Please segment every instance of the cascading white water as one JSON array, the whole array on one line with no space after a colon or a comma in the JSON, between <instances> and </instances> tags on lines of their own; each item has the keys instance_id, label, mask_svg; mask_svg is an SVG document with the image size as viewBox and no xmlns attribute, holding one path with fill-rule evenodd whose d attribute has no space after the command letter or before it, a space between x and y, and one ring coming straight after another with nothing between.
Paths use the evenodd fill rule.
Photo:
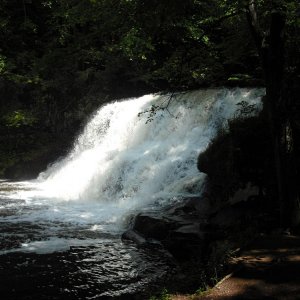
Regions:
<instances>
[{"instance_id":1,"label":"cascading white water","mask_svg":"<svg viewBox=\"0 0 300 300\"><path fill-rule=\"evenodd\" d=\"M169 199L176 196L199 192L203 178L195 166L199 152L203 151L219 129L226 124L226 120L233 117L238 108L237 103L245 101L251 104L258 104L263 93L262 89L209 89L180 94L174 97L167 110L159 110L152 122L147 122L148 114L138 114L149 109L150 105L166 106L169 96L149 95L138 98L125 100L108 104L100 108L87 124L82 134L78 137L73 150L68 156L51 167L38 178L45 181L42 185L48 196L68 200L95 200L105 202L118 201L131 205L132 203L139 204L161 199Z\"/></svg>"},{"instance_id":2,"label":"cascading white water","mask_svg":"<svg viewBox=\"0 0 300 300\"><path fill-rule=\"evenodd\" d=\"M233 117L239 108L238 103L244 101L259 108L264 89L209 89L174 95L167 109L157 111L151 122L147 122L149 115L145 113L139 114L150 109L152 105L164 107L168 104L170 95L150 95L107 104L96 111L74 144L74 148L67 157L55 163L39 176L37 181L18 184L16 193L6 192L12 188L5 187L5 193L0 192L0 199L13 199L4 203L5 218L1 222L8 227L12 224L39 224L39 228L29 234L31 239L27 240L28 230L24 225L19 226L19 236L24 236L24 243L18 247L19 251L57 251L71 246L92 243L104 233L119 234L122 230L123 219L133 210L137 211L144 207L151 208L177 201L186 196L200 194L205 175L197 171L197 157L208 145L219 129L227 125L227 120Z\"/></svg>"},{"instance_id":3,"label":"cascading white water","mask_svg":"<svg viewBox=\"0 0 300 300\"><path fill-rule=\"evenodd\" d=\"M3 284L2 290L15 299L49 298L49 296L59 299L132 299L141 292L141 299L147 299L152 287L158 290L179 271L182 279L182 272L176 268L169 254L160 249L145 249L121 242L120 237L128 224L127 217L142 210L160 209L164 205L179 201L182 197L200 194L205 175L200 173L196 168L198 153L204 150L216 134L239 109L238 103L242 102L259 107L263 89L212 89L203 91L197 91L176 95L169 104L169 96L149 95L139 98L110 103L100 108L92 117L74 144L74 148L67 157L55 163L39 176L38 180L26 182L12 182L0 181L0 274ZM168 104L168 109L158 111L151 122L147 122L148 114L138 114L150 109L152 105L164 107Z\"/></svg>"}]
</instances>

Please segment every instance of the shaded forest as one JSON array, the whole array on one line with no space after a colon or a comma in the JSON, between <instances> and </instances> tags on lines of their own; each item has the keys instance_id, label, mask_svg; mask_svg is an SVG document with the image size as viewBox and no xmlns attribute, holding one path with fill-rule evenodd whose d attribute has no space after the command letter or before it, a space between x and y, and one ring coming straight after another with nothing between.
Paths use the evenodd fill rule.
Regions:
<instances>
[{"instance_id":1,"label":"shaded forest","mask_svg":"<svg viewBox=\"0 0 300 300\"><path fill-rule=\"evenodd\" d=\"M276 191L282 206L288 206L288 210L299 209L299 136L300 124L299 83L300 13L298 1L218 0L209 1L187 0L155 0L151 1L135 0L51 0L47 1L33 0L0 0L0 107L1 111L0 126L0 176L14 178L28 178L36 176L47 164L66 152L70 146L73 138L95 108L113 99L135 96L151 92L170 92L217 86L266 86L264 105L274 156L273 164L277 179ZM291 216L281 216L285 220Z\"/></svg>"}]
</instances>

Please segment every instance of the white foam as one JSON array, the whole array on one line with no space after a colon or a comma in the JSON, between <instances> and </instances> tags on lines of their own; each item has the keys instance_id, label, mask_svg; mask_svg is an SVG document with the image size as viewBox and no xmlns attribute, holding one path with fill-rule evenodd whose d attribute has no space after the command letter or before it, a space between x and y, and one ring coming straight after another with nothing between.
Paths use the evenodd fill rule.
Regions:
<instances>
[{"instance_id":1,"label":"white foam","mask_svg":"<svg viewBox=\"0 0 300 300\"><path fill-rule=\"evenodd\" d=\"M11 200L14 207L14 199L26 200L22 203L15 204L19 211L4 218L2 222L33 222L37 224L44 223L47 238L45 242L38 241L22 246L22 249L36 249L44 245L50 249L52 243L58 250L60 243L56 236L60 231L59 223L67 224L72 230L77 227L103 231L118 232L125 217L132 211L136 211L152 203L161 204L176 201L182 197L200 194L205 175L197 170L197 158L200 152L204 150L220 128L226 126L227 120L234 116L238 108L237 103L243 101L260 106L260 98L265 93L263 89L211 89L179 94L173 98L167 109L158 111L151 122L147 122L147 114L138 115L139 113L150 109L152 105L166 105L170 96L151 95L107 104L96 111L74 144L74 149L63 159L57 162L39 176L37 181L18 183L18 190L14 192L4 192L0 196ZM5 182L0 184L10 185L12 183Z\"/></svg>"},{"instance_id":2,"label":"white foam","mask_svg":"<svg viewBox=\"0 0 300 300\"><path fill-rule=\"evenodd\" d=\"M153 121L146 125L147 116L138 117L138 113L148 109L152 105L165 105L168 96L149 95L142 97L109 104L98 110L77 140L73 150L65 159L55 164L39 178L47 178L41 185L47 196L60 199L71 200L123 201L128 198L145 202L147 198L155 197L163 192L171 197L173 192L168 189L171 184L181 182L181 186L185 185L184 178L188 180L201 176L196 168L196 162L199 152L205 149L217 130L226 123L226 120L232 117L238 108L237 103L245 99L250 103L258 103L263 91L246 89L226 90L219 90L197 91L179 95L174 99L168 109L157 113Z\"/></svg>"}]
</instances>

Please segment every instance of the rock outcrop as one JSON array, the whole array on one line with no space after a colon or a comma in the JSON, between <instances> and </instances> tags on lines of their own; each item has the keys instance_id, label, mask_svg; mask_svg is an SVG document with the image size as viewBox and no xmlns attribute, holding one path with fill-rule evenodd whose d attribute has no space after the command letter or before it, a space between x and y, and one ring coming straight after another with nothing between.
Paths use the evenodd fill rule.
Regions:
<instances>
[{"instance_id":1,"label":"rock outcrop","mask_svg":"<svg viewBox=\"0 0 300 300\"><path fill-rule=\"evenodd\" d=\"M211 245L217 241L226 240L232 232L246 228L249 222L255 218L258 218L263 212L258 213L256 208L259 207L258 189L249 184L243 189L239 189L232 197L230 202L217 204L213 196L209 194L209 190L203 193L201 197L192 197L183 199L181 203L164 209L160 211L152 211L140 213L133 218L131 228L122 235L123 241L130 241L135 243L140 247L163 247L167 250L179 261L190 260L194 258L204 258L209 256L211 251Z\"/></svg>"}]
</instances>

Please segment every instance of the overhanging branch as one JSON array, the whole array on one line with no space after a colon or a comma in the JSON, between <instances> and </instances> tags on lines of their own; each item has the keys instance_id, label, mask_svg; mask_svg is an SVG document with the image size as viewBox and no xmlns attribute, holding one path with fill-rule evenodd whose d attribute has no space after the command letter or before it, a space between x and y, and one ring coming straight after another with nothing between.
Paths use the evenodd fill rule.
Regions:
<instances>
[{"instance_id":1,"label":"overhanging branch","mask_svg":"<svg viewBox=\"0 0 300 300\"><path fill-rule=\"evenodd\" d=\"M255 4L255 2L254 0L250 0L246 6L245 9L247 20L253 37L257 48L261 57L264 59L262 51L263 37L262 31L261 31L258 20L257 15Z\"/></svg>"}]
</instances>

